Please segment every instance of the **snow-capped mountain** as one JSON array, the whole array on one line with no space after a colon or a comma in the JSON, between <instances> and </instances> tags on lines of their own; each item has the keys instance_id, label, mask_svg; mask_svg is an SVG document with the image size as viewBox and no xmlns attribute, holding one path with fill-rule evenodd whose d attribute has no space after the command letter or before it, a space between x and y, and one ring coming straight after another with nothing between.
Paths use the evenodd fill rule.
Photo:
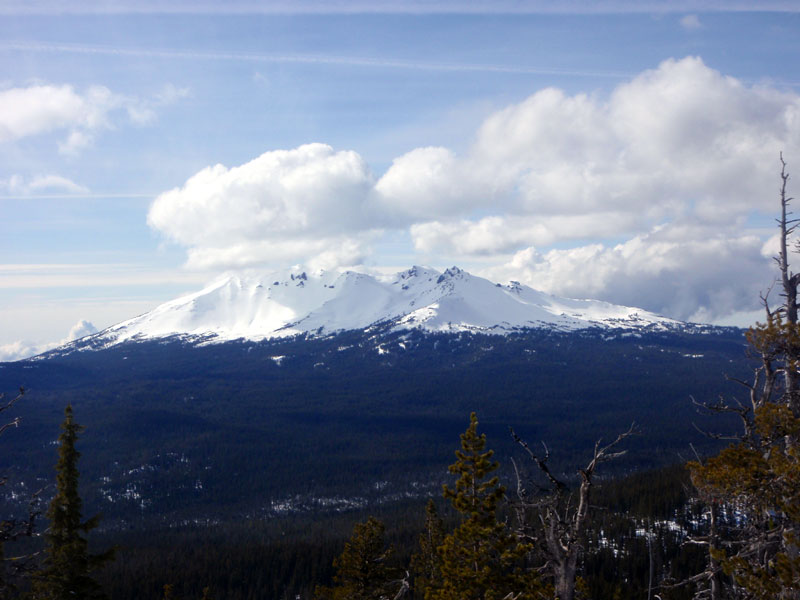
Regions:
<instances>
[{"instance_id":1,"label":"snow-capped mountain","mask_svg":"<svg viewBox=\"0 0 800 600\"><path fill-rule=\"evenodd\" d=\"M674 327L678 322L638 309L598 301L557 298L512 281L509 285L496 284L455 267L442 271L416 266L393 275L371 275L355 272L306 272L298 268L268 275L227 275L199 291L165 303L149 312L113 326L91 337L93 347L112 345L131 340L144 340L184 335L208 343L240 339L260 340L306 334L318 336L379 326L395 331L414 328L440 332L473 331L494 334L505 334L525 328L549 328L566 331L595 327L610 328Z\"/></svg>"}]
</instances>

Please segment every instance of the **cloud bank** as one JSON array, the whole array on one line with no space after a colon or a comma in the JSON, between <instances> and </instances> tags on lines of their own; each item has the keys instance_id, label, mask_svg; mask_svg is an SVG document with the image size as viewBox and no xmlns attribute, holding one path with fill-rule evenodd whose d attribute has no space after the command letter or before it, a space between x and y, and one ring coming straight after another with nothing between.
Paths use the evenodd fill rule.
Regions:
<instances>
[{"instance_id":1,"label":"cloud bank","mask_svg":"<svg viewBox=\"0 0 800 600\"><path fill-rule=\"evenodd\" d=\"M86 320L80 320L72 327L66 337L60 341L42 344L33 342L23 341L19 341L0 346L0 362L9 362L19 360L40 354L48 351L67 343L95 333L99 330L90 322Z\"/></svg>"},{"instance_id":2,"label":"cloud bank","mask_svg":"<svg viewBox=\"0 0 800 600\"><path fill-rule=\"evenodd\" d=\"M408 232L419 261L483 265L483 274L499 279L516 279L555 294L598 298L638 306L674 317L711 320L754 308L760 291L769 285L769 261L762 251L765 233L748 226L754 215L775 213L779 152L789 159L800 156L800 95L773 87L745 84L709 68L698 57L666 62L617 86L609 95L569 94L554 88L543 89L476 124L474 142L462 156L445 147L416 148L397 158L381 177L374 176L362 156L320 144L269 152L240 167L210 166L153 201L147 221L154 229L187 248L189 267L216 268L304 262L329 268L357 264L369 256L371 243L384 232Z\"/></svg>"}]
</instances>

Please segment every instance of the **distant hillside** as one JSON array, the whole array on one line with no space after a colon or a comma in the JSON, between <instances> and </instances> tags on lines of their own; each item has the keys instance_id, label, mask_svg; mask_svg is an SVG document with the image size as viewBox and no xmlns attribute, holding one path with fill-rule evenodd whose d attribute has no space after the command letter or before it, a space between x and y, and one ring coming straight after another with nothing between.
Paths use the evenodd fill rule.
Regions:
<instances>
[{"instance_id":1,"label":"distant hillside","mask_svg":"<svg viewBox=\"0 0 800 600\"><path fill-rule=\"evenodd\" d=\"M101 350L54 354L34 360L0 364L0 389L12 391L22 384L31 390L19 407L23 425L0 438L0 455L13 466L5 493L24 498L37 477L50 480L62 408L71 401L78 421L86 425L81 466L89 510L102 509L108 524L132 521L220 520L311 510L337 510L409 496L437 495L459 433L463 431L470 411L476 410L504 469L513 450L507 429L510 424L532 442L546 441L553 452L553 466L570 471L585 458L596 438L611 436L636 420L643 434L631 442L629 458L615 466L621 471L670 462L688 454L690 441L701 450L712 447L691 425L709 423L695 412L688 398L712 399L722 392L739 392L724 380L724 374L745 376L749 371L741 329L706 328L652 331L587 329L571 332L537 329L500 336L469 333L431 333L420 330L398 331L385 327L321 337L302 336L258 342L234 342L196 346L178 338L124 343Z\"/></svg>"},{"instance_id":2,"label":"distant hillside","mask_svg":"<svg viewBox=\"0 0 800 600\"><path fill-rule=\"evenodd\" d=\"M454 267L443 272L417 266L393 275L375 276L354 272L308 272L295 268L276 273L254 273L223 276L202 290L165 303L151 311L113 326L54 351L61 354L79 350L98 349L129 341L140 341L179 337L188 342L203 344L240 340L257 341L304 335L318 337L342 332L378 328L384 331L474 332L502 335L533 328L561 331L572 331L591 328L638 330L660 330L685 327L685 324L638 309L594 300L578 300L556 297L513 282L507 285L496 284Z\"/></svg>"}]
</instances>

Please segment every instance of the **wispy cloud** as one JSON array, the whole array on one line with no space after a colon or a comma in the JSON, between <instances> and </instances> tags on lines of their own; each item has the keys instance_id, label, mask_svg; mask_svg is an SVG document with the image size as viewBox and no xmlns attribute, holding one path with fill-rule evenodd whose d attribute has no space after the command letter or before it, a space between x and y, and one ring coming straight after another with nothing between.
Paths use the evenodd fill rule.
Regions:
<instances>
[{"instance_id":1,"label":"wispy cloud","mask_svg":"<svg viewBox=\"0 0 800 600\"><path fill-rule=\"evenodd\" d=\"M33 193L31 188L28 186L27 191L32 193L11 193L7 195L0 195L0 201L5 200L9 201L26 200L48 200L61 199L65 200L104 199L154 199L159 193L92 193L77 191L74 193ZM0 190L4 184L8 186L7 182L0 181Z\"/></svg>"},{"instance_id":2,"label":"wispy cloud","mask_svg":"<svg viewBox=\"0 0 800 600\"><path fill-rule=\"evenodd\" d=\"M793 0L763 0L757 3L747 0L576 0L560 2L549 0L372 0L276 0L268 2L252 0L230 0L224 3L213 0L194 1L180 0L109 0L102 2L71 2L63 0L10 0L0 4L0 14L267 14L532 14L595 14L700 12L715 11L763 11L798 12L800 8Z\"/></svg>"},{"instance_id":3,"label":"wispy cloud","mask_svg":"<svg viewBox=\"0 0 800 600\"><path fill-rule=\"evenodd\" d=\"M76 183L65 177L53 174L35 176L29 181L19 175L13 175L7 179L0 181L0 191L5 191L8 195L1 195L0 199L7 198L17 198L22 199L49 194L56 196L86 195L90 193L86 187Z\"/></svg>"},{"instance_id":4,"label":"wispy cloud","mask_svg":"<svg viewBox=\"0 0 800 600\"><path fill-rule=\"evenodd\" d=\"M696 31L704 28L697 14L687 14L680 19L680 23L683 28L688 31Z\"/></svg>"},{"instance_id":5,"label":"wispy cloud","mask_svg":"<svg viewBox=\"0 0 800 600\"><path fill-rule=\"evenodd\" d=\"M536 66L469 63L448 63L415 61L398 59L308 54L271 54L224 52L212 52L192 50L137 48L123 48L97 45L59 44L31 41L0 41L0 52L8 51L97 55L125 57L188 60L226 61L271 64L297 64L443 72L464 72L575 77L623 80L633 77L637 73L607 70L560 69ZM800 81L771 79L770 84L794 87L800 87ZM175 100L191 95L189 90L173 88ZM166 98L167 85L164 92L156 95L155 100L149 106L162 106L167 103L158 103L158 98ZM129 117L135 121L135 112L128 106ZM743 83L764 83L742 78Z\"/></svg>"},{"instance_id":6,"label":"wispy cloud","mask_svg":"<svg viewBox=\"0 0 800 600\"><path fill-rule=\"evenodd\" d=\"M630 73L612 71L556 69L533 66L466 63L448 63L413 61L396 59L322 55L314 54L265 54L253 53L209 52L190 50L135 48L117 48L119 47L8 41L0 43L0 51L43 52L117 56L124 57L229 61L261 63L327 65L451 72L480 72L531 75L552 75L622 79L630 77Z\"/></svg>"},{"instance_id":7,"label":"wispy cloud","mask_svg":"<svg viewBox=\"0 0 800 600\"><path fill-rule=\"evenodd\" d=\"M129 287L145 285L199 285L206 282L207 274L184 271L177 272L165 269L156 269L141 265L113 263L114 264L0 264L0 289L35 289L69 287Z\"/></svg>"},{"instance_id":8,"label":"wispy cloud","mask_svg":"<svg viewBox=\"0 0 800 600\"><path fill-rule=\"evenodd\" d=\"M108 87L94 84L82 92L69 85L38 84L25 87L14 87L0 91L0 143L11 143L29 137L55 133L67 136L58 142L59 151L63 154L75 154L91 144L100 131L113 129L115 119L120 111L126 113L130 122L136 125L146 125L156 119L156 109L174 102L188 94L187 90L168 85L152 98L135 98L112 92Z\"/></svg>"}]
</instances>

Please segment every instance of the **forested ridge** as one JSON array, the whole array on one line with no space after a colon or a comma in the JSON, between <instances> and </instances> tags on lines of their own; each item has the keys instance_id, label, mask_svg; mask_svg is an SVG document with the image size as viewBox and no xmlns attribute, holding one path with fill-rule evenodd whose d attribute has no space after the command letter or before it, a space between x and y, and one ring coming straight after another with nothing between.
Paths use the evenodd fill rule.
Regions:
<instances>
[{"instance_id":1,"label":"forested ridge","mask_svg":"<svg viewBox=\"0 0 800 600\"><path fill-rule=\"evenodd\" d=\"M711 328L700 332L668 331L611 337L599 331L576 334L533 331L505 338L479 335L413 335L384 344L391 352L379 355L363 333L355 332L320 340L289 340L276 344L237 344L191 348L176 343L144 344L75 356L1 365L0 380L6 391L21 383L29 388L24 401L14 408L26 427L0 439L0 448L10 465L8 489L20 494L50 480L55 435L66 403L71 403L86 429L82 437L82 487L87 510L104 513L106 526L149 526L185 520L220 521L272 517L283 510L318 510L320 502L375 502L392 495L434 496L445 482L452 441L463 429L464 419L475 409L499 456L511 457L514 444L507 431L510 425L531 441L545 440L553 449L553 469L570 472L598 437L616 436L620 427L635 421L646 435L629 439L629 454L607 467L616 475L688 459L692 442L701 454L720 450L721 443L699 436L692 423L711 428L719 419L698 414L688 398L706 399L738 391L722 374L747 378L749 370L743 331ZM511 477L512 465L506 458L499 466L503 477ZM279 367L271 357L286 355ZM14 509L1 497L4 512Z\"/></svg>"},{"instance_id":2,"label":"forested ridge","mask_svg":"<svg viewBox=\"0 0 800 600\"><path fill-rule=\"evenodd\" d=\"M91 546L98 551L116 547L116 558L94 573L108 596L115 599L162 598L164 585L169 584L174 598L200 598L207 587L218 598L314 598L319 586L332 585L336 572L332 562L340 555L354 525L372 516L386 524L385 546L394 548L387 562L392 578L385 583L396 586L404 570L411 568L412 556L419 551L419 537L425 526L425 502L418 500L338 513L294 515L267 521L255 521L219 526L187 526L153 530L95 530L90 535ZM597 489L596 502L608 508L595 516L588 538L595 537L596 550L587 553L584 578L590 588L603 596L611 588L621 598L634 598L646 583L642 578L649 564L640 551L646 541L637 531L645 520L673 520L688 509L688 476L684 467L676 466L617 479L603 480ZM670 564L680 552L680 539L669 527L653 528L661 548L655 560ZM435 500L445 530L454 529L459 522L459 515L441 496ZM23 540L7 545L9 556L41 549L40 540ZM25 597L26 580L37 576L28 570L10 580L21 584L17 591L5 590L5 598ZM498 505L499 522L514 519L505 500ZM408 597L425 597L411 585ZM690 520L691 511L675 522Z\"/></svg>"},{"instance_id":3,"label":"forested ridge","mask_svg":"<svg viewBox=\"0 0 800 600\"><path fill-rule=\"evenodd\" d=\"M306 514L217 526L191 525L158 529L96 530L90 534L91 547L97 552L116 547L116 558L94 573L108 597L116 599L162 598L165 583L171 585L172 598L201 598L206 587L214 597L238 599L271 598L279 599L314 598L319 586L332 586L336 572L332 562L342 553L355 525L373 517L386 525L381 547L394 550L386 562L390 575L385 583L399 591L405 570L411 570L412 557L420 552L420 536L425 531L426 501L418 500L338 513ZM703 567L704 554L700 548L685 543L687 535L705 532L704 506L692 496L688 472L684 465L676 465L619 478L600 478L594 491L593 505L602 508L593 512L585 533L586 546L580 572L581 588L588 598L640 598L647 593L651 563L660 578L686 579ZM460 523L459 514L440 494L434 500L445 531L452 531ZM498 523L513 523L512 488L498 507ZM40 547L37 540L7 545L11 554ZM662 598L692 598L687 587L660 593ZM408 598L424 598L424 592L416 588L411 577ZM25 583L18 594L6 591L6 598L24 597Z\"/></svg>"}]
</instances>

